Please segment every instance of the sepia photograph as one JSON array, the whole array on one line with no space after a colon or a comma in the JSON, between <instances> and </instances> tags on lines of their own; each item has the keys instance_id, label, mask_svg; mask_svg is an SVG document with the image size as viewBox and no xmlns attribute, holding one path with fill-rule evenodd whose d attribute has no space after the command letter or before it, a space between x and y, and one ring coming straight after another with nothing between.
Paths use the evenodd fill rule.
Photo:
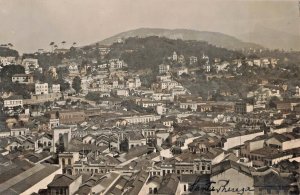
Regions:
<instances>
[{"instance_id":1,"label":"sepia photograph","mask_svg":"<svg viewBox=\"0 0 300 195\"><path fill-rule=\"evenodd\" d=\"M300 195L300 0L22 0L0 0L0 195Z\"/></svg>"}]
</instances>

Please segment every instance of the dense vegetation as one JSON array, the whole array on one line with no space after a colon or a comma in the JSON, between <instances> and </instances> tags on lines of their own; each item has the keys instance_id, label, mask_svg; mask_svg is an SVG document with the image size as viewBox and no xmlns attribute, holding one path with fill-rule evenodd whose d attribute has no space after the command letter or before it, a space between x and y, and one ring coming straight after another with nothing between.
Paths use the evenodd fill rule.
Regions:
<instances>
[{"instance_id":1,"label":"dense vegetation","mask_svg":"<svg viewBox=\"0 0 300 195\"><path fill-rule=\"evenodd\" d=\"M11 49L7 47L1 47L0 45L0 56L6 57L9 56L18 57L19 55L19 53L15 50Z\"/></svg>"},{"instance_id":2,"label":"dense vegetation","mask_svg":"<svg viewBox=\"0 0 300 195\"><path fill-rule=\"evenodd\" d=\"M131 69L139 69L150 68L154 71L158 65L167 61L166 56L171 56L175 50L178 55L184 55L186 58L191 56L195 56L201 59L203 54L210 56L211 59L216 58L220 58L226 60L234 59L243 57L242 53L221 48L211 45L206 42L200 41L192 41L174 40L152 36L153 37L141 38L129 38L122 44L118 43L112 44L112 49L107 58L119 57L125 61Z\"/></svg>"}]
</instances>

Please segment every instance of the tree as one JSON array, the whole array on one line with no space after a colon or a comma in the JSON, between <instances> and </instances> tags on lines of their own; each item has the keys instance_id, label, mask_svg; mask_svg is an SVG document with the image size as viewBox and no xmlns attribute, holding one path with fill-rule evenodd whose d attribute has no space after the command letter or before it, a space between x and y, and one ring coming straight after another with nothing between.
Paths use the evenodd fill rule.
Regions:
<instances>
[{"instance_id":1,"label":"tree","mask_svg":"<svg viewBox=\"0 0 300 195\"><path fill-rule=\"evenodd\" d=\"M79 93L81 89L81 78L78 76L76 76L73 80L72 84L72 88L77 92L75 93Z\"/></svg>"},{"instance_id":2,"label":"tree","mask_svg":"<svg viewBox=\"0 0 300 195\"><path fill-rule=\"evenodd\" d=\"M55 42L50 42L49 46L50 44L52 51L53 53L53 48L55 44Z\"/></svg>"},{"instance_id":3,"label":"tree","mask_svg":"<svg viewBox=\"0 0 300 195\"><path fill-rule=\"evenodd\" d=\"M271 108L276 108L276 102L280 101L281 100L277 97L276 96L272 96L269 101L269 105L268 103L270 109Z\"/></svg>"},{"instance_id":4,"label":"tree","mask_svg":"<svg viewBox=\"0 0 300 195\"><path fill-rule=\"evenodd\" d=\"M65 91L69 89L70 88L70 84L62 79L63 78L59 78L57 81L59 85L60 84L61 91Z\"/></svg>"},{"instance_id":5,"label":"tree","mask_svg":"<svg viewBox=\"0 0 300 195\"><path fill-rule=\"evenodd\" d=\"M0 45L0 56L5 57L9 56L18 57L19 55L19 53L17 51L7 47L7 44L5 47L2 43L2 45Z\"/></svg>"},{"instance_id":6,"label":"tree","mask_svg":"<svg viewBox=\"0 0 300 195\"><path fill-rule=\"evenodd\" d=\"M25 68L23 66L19 65L12 65L8 66L4 66L1 71L0 74L1 79L5 81L11 81L11 77L15 74L24 74L25 72Z\"/></svg>"}]
</instances>

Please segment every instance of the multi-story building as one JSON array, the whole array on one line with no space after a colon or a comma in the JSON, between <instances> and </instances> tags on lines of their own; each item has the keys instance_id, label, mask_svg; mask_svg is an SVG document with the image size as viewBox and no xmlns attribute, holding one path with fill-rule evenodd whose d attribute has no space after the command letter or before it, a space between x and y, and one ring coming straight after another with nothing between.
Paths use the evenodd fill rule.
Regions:
<instances>
[{"instance_id":1,"label":"multi-story building","mask_svg":"<svg viewBox=\"0 0 300 195\"><path fill-rule=\"evenodd\" d=\"M5 99L4 100L4 108L8 108L19 107L17 106L23 107L23 98L20 96L12 96L10 97L9 97Z\"/></svg>"},{"instance_id":2,"label":"multi-story building","mask_svg":"<svg viewBox=\"0 0 300 195\"><path fill-rule=\"evenodd\" d=\"M178 59L178 56L176 52L177 51L174 51L172 56L172 60L175 61L179 60Z\"/></svg>"},{"instance_id":3,"label":"multi-story building","mask_svg":"<svg viewBox=\"0 0 300 195\"><path fill-rule=\"evenodd\" d=\"M36 83L35 86L35 94L38 95L47 94L49 93L48 88L48 83Z\"/></svg>"},{"instance_id":4,"label":"multi-story building","mask_svg":"<svg viewBox=\"0 0 300 195\"><path fill-rule=\"evenodd\" d=\"M235 112L239 114L245 114L253 111L253 105L247 104L249 103L241 102L237 102L235 105Z\"/></svg>"},{"instance_id":5,"label":"multi-story building","mask_svg":"<svg viewBox=\"0 0 300 195\"><path fill-rule=\"evenodd\" d=\"M196 63L197 63L198 59L197 57L193 56L192 55L189 59L190 66L191 65L192 65Z\"/></svg>"},{"instance_id":6,"label":"multi-story building","mask_svg":"<svg viewBox=\"0 0 300 195\"><path fill-rule=\"evenodd\" d=\"M161 116L159 115L136 115L134 116L120 117L120 119L126 121L125 124L127 123L132 124L147 123L153 121L155 121L161 119ZM118 120L117 125L119 124L123 124L124 123L119 121Z\"/></svg>"},{"instance_id":7,"label":"multi-story building","mask_svg":"<svg viewBox=\"0 0 300 195\"><path fill-rule=\"evenodd\" d=\"M12 82L16 83L29 84L34 83L33 76L34 75L28 74L16 74L12 76Z\"/></svg>"},{"instance_id":8,"label":"multi-story building","mask_svg":"<svg viewBox=\"0 0 300 195\"><path fill-rule=\"evenodd\" d=\"M15 137L20 136L26 135L31 131L27 128L12 128L11 131L11 136Z\"/></svg>"},{"instance_id":9,"label":"multi-story building","mask_svg":"<svg viewBox=\"0 0 300 195\"><path fill-rule=\"evenodd\" d=\"M171 65L161 64L159 66L159 74L163 74L169 72L170 66Z\"/></svg>"},{"instance_id":10,"label":"multi-story building","mask_svg":"<svg viewBox=\"0 0 300 195\"><path fill-rule=\"evenodd\" d=\"M24 59L23 58L22 64L25 68L26 71L32 71L38 68L39 68L39 66L38 59L28 58Z\"/></svg>"},{"instance_id":11,"label":"multi-story building","mask_svg":"<svg viewBox=\"0 0 300 195\"><path fill-rule=\"evenodd\" d=\"M52 93L60 93L60 84L53 84L52 87Z\"/></svg>"},{"instance_id":12,"label":"multi-story building","mask_svg":"<svg viewBox=\"0 0 300 195\"><path fill-rule=\"evenodd\" d=\"M15 64L16 62L16 58L12 56L8 56L4 57L5 56L0 56L0 64L4 66L11 65L11 64Z\"/></svg>"}]
</instances>

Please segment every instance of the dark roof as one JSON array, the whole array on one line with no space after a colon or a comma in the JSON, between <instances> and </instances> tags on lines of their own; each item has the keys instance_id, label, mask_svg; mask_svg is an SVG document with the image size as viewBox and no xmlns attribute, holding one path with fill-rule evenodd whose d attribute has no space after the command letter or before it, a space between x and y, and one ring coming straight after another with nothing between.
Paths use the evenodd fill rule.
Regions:
<instances>
[{"instance_id":1,"label":"dark roof","mask_svg":"<svg viewBox=\"0 0 300 195\"><path fill-rule=\"evenodd\" d=\"M146 145L142 145L144 146L139 146L129 149L128 153L126 153L123 157L123 155L118 158L121 162L124 162L133 158L142 156L142 155L146 154L150 151L151 151L149 147Z\"/></svg>"},{"instance_id":2,"label":"dark roof","mask_svg":"<svg viewBox=\"0 0 300 195\"><path fill-rule=\"evenodd\" d=\"M4 99L5 100L19 100L23 99L23 97L19 95L14 95L9 97Z\"/></svg>"},{"instance_id":3,"label":"dark roof","mask_svg":"<svg viewBox=\"0 0 300 195\"><path fill-rule=\"evenodd\" d=\"M90 186L86 184L85 184L81 186L75 194L86 195L92 194L91 193L91 186Z\"/></svg>"},{"instance_id":4,"label":"dark roof","mask_svg":"<svg viewBox=\"0 0 300 195\"><path fill-rule=\"evenodd\" d=\"M32 74L14 74L13 77L20 77L33 76Z\"/></svg>"},{"instance_id":5,"label":"dark roof","mask_svg":"<svg viewBox=\"0 0 300 195\"><path fill-rule=\"evenodd\" d=\"M6 166L4 164L0 166L0 175L1 175L0 179L0 183L3 183L12 178L24 172L25 172L35 166L31 163L25 160L16 159L12 160L10 159L8 155L6 155L3 160L4 160L10 164Z\"/></svg>"},{"instance_id":6,"label":"dark roof","mask_svg":"<svg viewBox=\"0 0 300 195\"><path fill-rule=\"evenodd\" d=\"M79 177L80 175L79 176L75 176L62 174L57 174L54 178L50 184L48 184L48 187L67 187Z\"/></svg>"},{"instance_id":7,"label":"dark roof","mask_svg":"<svg viewBox=\"0 0 300 195\"><path fill-rule=\"evenodd\" d=\"M150 174L144 171L140 171L134 180L132 184L132 188L128 191L128 194L138 194L143 186L147 180L149 175Z\"/></svg>"},{"instance_id":8,"label":"dark roof","mask_svg":"<svg viewBox=\"0 0 300 195\"><path fill-rule=\"evenodd\" d=\"M246 175L251 177L252 176L250 168L236 162L228 160L227 160L220 162L220 163L213 166L211 172L212 172L211 175L214 176L222 173L232 168Z\"/></svg>"},{"instance_id":9,"label":"dark roof","mask_svg":"<svg viewBox=\"0 0 300 195\"><path fill-rule=\"evenodd\" d=\"M280 142L284 142L289 141L295 139L299 139L300 137L300 136L293 132L288 132L290 133L285 133L281 134L275 133L274 132L273 137L279 141Z\"/></svg>"},{"instance_id":10,"label":"dark roof","mask_svg":"<svg viewBox=\"0 0 300 195\"><path fill-rule=\"evenodd\" d=\"M51 156L50 152L42 151L44 152L38 153L30 153L25 155L24 157L30 161L34 163L36 163L46 158Z\"/></svg>"},{"instance_id":11,"label":"dark roof","mask_svg":"<svg viewBox=\"0 0 300 195\"><path fill-rule=\"evenodd\" d=\"M119 178L112 186L107 193L108 194L116 195L120 195L123 194L123 193L126 189L127 188L130 186L131 186L132 182L130 177L124 175L120 177Z\"/></svg>"},{"instance_id":12,"label":"dark roof","mask_svg":"<svg viewBox=\"0 0 300 195\"><path fill-rule=\"evenodd\" d=\"M167 174L163 179L161 183L161 186L158 191L158 194L164 194L173 195L173 194L175 195L179 182L179 180L175 174Z\"/></svg>"},{"instance_id":13,"label":"dark roof","mask_svg":"<svg viewBox=\"0 0 300 195\"><path fill-rule=\"evenodd\" d=\"M52 174L59 169L59 167L54 165L43 164L39 164L26 171L25 171L10 179L0 184L0 194L6 194L15 195L20 194L34 185L46 177L47 177Z\"/></svg>"},{"instance_id":14,"label":"dark roof","mask_svg":"<svg viewBox=\"0 0 300 195\"><path fill-rule=\"evenodd\" d=\"M270 171L270 172L264 175L262 175L254 176L254 186L257 187L271 187L273 188L278 187L280 188L285 187L289 187L289 186L293 181L288 177L283 177L274 171Z\"/></svg>"}]
</instances>

